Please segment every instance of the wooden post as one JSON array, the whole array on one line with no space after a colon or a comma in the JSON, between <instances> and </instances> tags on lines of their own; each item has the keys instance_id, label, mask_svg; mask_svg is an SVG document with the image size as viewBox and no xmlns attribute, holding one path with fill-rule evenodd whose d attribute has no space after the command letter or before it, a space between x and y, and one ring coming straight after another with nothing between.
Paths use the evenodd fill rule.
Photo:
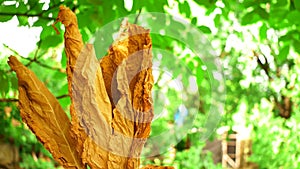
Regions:
<instances>
[{"instance_id":1,"label":"wooden post","mask_svg":"<svg viewBox=\"0 0 300 169\"><path fill-rule=\"evenodd\" d=\"M222 135L222 166L226 168L241 169L247 167L251 164L252 166L252 163L247 162L247 158L251 155L252 145L251 139L249 137L249 130L241 129L237 129L231 134L227 133L229 132L229 128L227 128L223 130Z\"/></svg>"}]
</instances>

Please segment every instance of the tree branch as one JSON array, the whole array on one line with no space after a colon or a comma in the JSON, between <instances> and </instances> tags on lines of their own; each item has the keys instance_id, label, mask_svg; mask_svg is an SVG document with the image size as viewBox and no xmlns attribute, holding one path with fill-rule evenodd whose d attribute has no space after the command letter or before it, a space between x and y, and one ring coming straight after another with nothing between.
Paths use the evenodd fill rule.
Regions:
<instances>
[{"instance_id":1,"label":"tree branch","mask_svg":"<svg viewBox=\"0 0 300 169\"><path fill-rule=\"evenodd\" d=\"M43 10L36 14L29 14L29 11L31 10L26 11L28 12L22 13L16 13L4 12L0 12L0 17L1 15L8 16L16 16L14 15L18 16L33 17L37 17L48 20L53 20L57 19L53 17L43 16L44 13L49 12L49 11L58 7L62 4L64 3L61 2L56 4L55 4L50 7L46 10Z\"/></svg>"},{"instance_id":2,"label":"tree branch","mask_svg":"<svg viewBox=\"0 0 300 169\"><path fill-rule=\"evenodd\" d=\"M40 58L36 55L38 55L38 52L40 47L41 41L38 42L38 47L34 55L34 58L33 59L24 57L22 56L16 51L8 46L9 45L3 44L5 48L9 49L11 51L16 55L22 58L23 59L30 61L26 64L24 65L27 67L31 65L33 63L35 63L45 68L58 71L65 73L65 70L61 68L56 67L52 67L48 65L44 64L37 59ZM7 73L12 71L11 69L5 72L7 72Z\"/></svg>"},{"instance_id":3,"label":"tree branch","mask_svg":"<svg viewBox=\"0 0 300 169\"><path fill-rule=\"evenodd\" d=\"M58 96L55 98L60 99L65 98L70 96L68 95L70 94L63 94L65 95Z\"/></svg>"},{"instance_id":4,"label":"tree branch","mask_svg":"<svg viewBox=\"0 0 300 169\"><path fill-rule=\"evenodd\" d=\"M13 98L0 98L0 102L17 102L18 100L19 99Z\"/></svg>"},{"instance_id":5,"label":"tree branch","mask_svg":"<svg viewBox=\"0 0 300 169\"><path fill-rule=\"evenodd\" d=\"M4 16L20 16L33 17L37 17L48 20L55 20L56 18L51 17L47 17L42 15L44 12L38 14L34 14L20 13L16 13L4 12L0 12L0 17L1 15Z\"/></svg>"},{"instance_id":6,"label":"tree branch","mask_svg":"<svg viewBox=\"0 0 300 169\"><path fill-rule=\"evenodd\" d=\"M0 98L0 102L18 102L19 100L20 99L14 98ZM56 96L56 99L60 99L69 97L69 94L63 94L65 95Z\"/></svg>"},{"instance_id":7,"label":"tree branch","mask_svg":"<svg viewBox=\"0 0 300 169\"><path fill-rule=\"evenodd\" d=\"M254 51L252 51L254 56L257 58L257 62L260 68L265 72L269 79L269 81L272 81L273 79L270 74L269 70L270 70L269 64L266 56L261 52L260 54L264 57L265 63L262 63L262 62L259 57L259 54Z\"/></svg>"},{"instance_id":8,"label":"tree branch","mask_svg":"<svg viewBox=\"0 0 300 169\"><path fill-rule=\"evenodd\" d=\"M49 66L49 65L44 64L41 62L37 60L34 60L34 62L43 67L48 69L55 70L60 72L65 73L65 70L61 68Z\"/></svg>"},{"instance_id":9,"label":"tree branch","mask_svg":"<svg viewBox=\"0 0 300 169\"><path fill-rule=\"evenodd\" d=\"M139 17L141 13L142 8L140 8L138 13L135 19L134 24L137 24Z\"/></svg>"}]
</instances>

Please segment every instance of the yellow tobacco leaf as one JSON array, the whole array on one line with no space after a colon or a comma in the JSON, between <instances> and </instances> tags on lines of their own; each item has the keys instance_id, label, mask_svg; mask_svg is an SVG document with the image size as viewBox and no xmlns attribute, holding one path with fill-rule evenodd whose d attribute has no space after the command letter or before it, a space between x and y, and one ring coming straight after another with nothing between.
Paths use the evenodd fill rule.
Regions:
<instances>
[{"instance_id":1,"label":"yellow tobacco leaf","mask_svg":"<svg viewBox=\"0 0 300 169\"><path fill-rule=\"evenodd\" d=\"M76 149L80 155L81 154L82 154L83 149L83 145L87 137L87 136L84 130L80 125L80 123L78 119L78 117L74 108L72 94L73 96L72 87L72 81L73 73L75 68L76 61L84 45L81 35L79 31L78 26L76 15L68 8L64 6L60 6L60 8L56 22L54 24L57 22L61 22L64 24L65 28L64 38L66 57L67 55L67 66L66 68L68 84L68 89L71 100L70 112L72 119L71 135L73 138L77 143Z\"/></svg>"},{"instance_id":2,"label":"yellow tobacco leaf","mask_svg":"<svg viewBox=\"0 0 300 169\"><path fill-rule=\"evenodd\" d=\"M66 26L65 39L65 46L68 59L67 68L69 91L71 97L72 133L73 138L77 140L77 150L82 156L82 160L93 168L139 168L139 158L143 147L150 132L150 126L153 115L151 92L153 83L152 70L152 64L151 41L148 30L136 25L130 24L125 20L120 29L120 37L110 48L108 54L100 62L101 70L92 69L90 72L91 67L96 67L95 63L95 58L92 47L88 46L84 49L80 34L78 28L75 14L69 9L65 7L60 7L60 11L57 20L62 22ZM78 61L79 57L85 58L81 61ZM76 62L80 65L77 69ZM85 80L88 83L80 83ZM79 71L78 75L75 71ZM89 77L94 75L97 77ZM94 81L90 79L98 79Z\"/></svg>"},{"instance_id":3,"label":"yellow tobacco leaf","mask_svg":"<svg viewBox=\"0 0 300 169\"><path fill-rule=\"evenodd\" d=\"M109 137L112 132L111 124L112 118L112 110L111 106L110 101L106 92L101 70L100 66L97 60L93 46L91 44L87 44L85 48L82 51L77 59L75 67L73 74L72 89L74 91L72 96L74 106L81 126L84 128L85 132L88 136L84 143L83 158L84 162L89 164L93 168L107 168L108 152L108 141Z\"/></svg>"},{"instance_id":4,"label":"yellow tobacco leaf","mask_svg":"<svg viewBox=\"0 0 300 169\"><path fill-rule=\"evenodd\" d=\"M106 91L110 99L113 108L114 106L114 102L112 98L112 88L116 88L116 83L114 83L114 87L112 82L113 80L113 76L115 71L117 67L117 66L109 56L106 56L101 59L100 63L102 70L102 75L105 83Z\"/></svg>"},{"instance_id":5,"label":"yellow tobacco leaf","mask_svg":"<svg viewBox=\"0 0 300 169\"><path fill-rule=\"evenodd\" d=\"M78 28L78 25L76 16L69 8L62 6L60 6L60 10L56 22L60 21L64 24L65 28L64 38L65 42L65 50L67 57L67 65L68 81L71 81L72 77L72 73L74 72L74 67L76 63L76 60L80 53L84 45L83 40L82 42L82 37ZM71 89L70 87L69 90Z\"/></svg>"},{"instance_id":6,"label":"yellow tobacco leaf","mask_svg":"<svg viewBox=\"0 0 300 169\"><path fill-rule=\"evenodd\" d=\"M60 6L60 10L58 14L57 20L55 23L59 21L63 23L65 27L64 39L66 56L67 56L67 68L66 66L67 72L68 84L70 97L72 98L72 78L76 61L84 46L84 44L82 40L82 37L78 28L78 25L76 16L69 8L62 6Z\"/></svg>"},{"instance_id":7,"label":"yellow tobacco leaf","mask_svg":"<svg viewBox=\"0 0 300 169\"><path fill-rule=\"evenodd\" d=\"M130 88L132 92L132 104L135 111L134 119L135 123L134 127L135 129L133 138L135 138L132 143L129 157L128 162L128 167L132 168L139 165L139 160L135 157L139 157L146 140L149 136L151 127L150 126L154 115L153 112L153 105L151 94L152 87L154 82L152 72L152 44L149 33L149 30L145 30L145 29L136 25L132 25L128 28L129 36L129 45L128 47L130 55L127 62L128 72L138 72L132 79L130 83ZM137 67L133 65L139 65L137 70L132 71L132 69ZM134 62L132 58L136 58Z\"/></svg>"},{"instance_id":8,"label":"yellow tobacco leaf","mask_svg":"<svg viewBox=\"0 0 300 169\"><path fill-rule=\"evenodd\" d=\"M150 132L150 126L153 115L151 92L153 83L152 70L152 53L151 48L152 46L149 31L139 26L131 24L126 21L122 23L121 27L119 40L114 43L109 50L107 55L100 62L106 87L113 105L113 113L112 126L115 132L115 135L121 139L125 143L131 142L126 147L122 146L123 150L127 157L126 168L139 168L139 158L143 147ZM110 141L111 146L114 142Z\"/></svg>"},{"instance_id":9,"label":"yellow tobacco leaf","mask_svg":"<svg viewBox=\"0 0 300 169\"><path fill-rule=\"evenodd\" d=\"M103 169L118 168L135 169L139 168L141 151L150 133L150 126L153 116L153 108L151 94L153 83L152 68L152 45L148 30L136 25L130 24L125 20L121 26L119 40L116 41L109 50L108 55L103 58L100 63L97 61L94 49L92 45L87 45L85 48L78 27L76 16L69 8L61 6L56 22L62 22L65 26L66 30L64 34L65 44L65 50L67 57L67 73L69 92L71 99L71 106L70 108L72 119L71 123L56 99L37 77L14 57L10 57L9 64L17 74L19 82L20 111L23 119L57 161L66 168L85 169L88 164L91 169Z\"/></svg>"},{"instance_id":10,"label":"yellow tobacco leaf","mask_svg":"<svg viewBox=\"0 0 300 169\"><path fill-rule=\"evenodd\" d=\"M69 132L71 126L68 118L57 100L45 86L36 76L33 72L28 69L18 61L16 57L10 56L8 63L12 70L16 72L18 78L19 92L19 105L21 116L23 120L35 134L37 137L52 154L55 160L59 162L65 168L77 168L79 169L84 167L80 159L80 155L73 149L76 145L75 141L71 137Z\"/></svg>"}]
</instances>

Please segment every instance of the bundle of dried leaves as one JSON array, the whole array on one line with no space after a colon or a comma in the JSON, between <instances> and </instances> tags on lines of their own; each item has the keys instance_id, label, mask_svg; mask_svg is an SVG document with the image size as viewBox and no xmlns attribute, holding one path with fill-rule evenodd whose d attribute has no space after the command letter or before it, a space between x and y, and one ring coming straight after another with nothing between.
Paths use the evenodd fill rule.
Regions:
<instances>
[{"instance_id":1,"label":"bundle of dried leaves","mask_svg":"<svg viewBox=\"0 0 300 169\"><path fill-rule=\"evenodd\" d=\"M8 63L12 69L16 72L18 78L19 92L19 107L23 121L27 124L37 137L52 154L55 160L59 162L64 168L72 168L83 169L89 166L92 168L125 168L132 169L139 168L140 164L139 158L143 147L150 132L150 124L153 117L153 110L151 94L152 84L153 86L151 41L148 30L136 25L130 24L126 21L122 23L119 40L114 43L108 51L108 55L99 61L97 60L93 46L88 44L84 46L77 24L77 20L75 14L68 8L61 6L60 11L57 18L57 22L62 22L66 29L64 34L65 44L65 50L67 57L67 76L69 88L69 94L71 98L71 122L57 100L53 95L37 77L33 72L19 62L16 57L10 56ZM148 166L144 168L158 168L153 166Z\"/></svg>"}]
</instances>

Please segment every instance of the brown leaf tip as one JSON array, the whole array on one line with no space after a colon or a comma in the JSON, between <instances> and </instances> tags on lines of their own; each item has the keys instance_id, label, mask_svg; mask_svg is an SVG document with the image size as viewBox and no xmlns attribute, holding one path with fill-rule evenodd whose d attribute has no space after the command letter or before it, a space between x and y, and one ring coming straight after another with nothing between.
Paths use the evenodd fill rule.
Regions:
<instances>
[{"instance_id":1,"label":"brown leaf tip","mask_svg":"<svg viewBox=\"0 0 300 169\"><path fill-rule=\"evenodd\" d=\"M76 24L77 26L77 21L76 16L69 8L62 5L60 7L60 12L59 10L58 16L56 20L62 22L65 26L66 27L70 26L72 24Z\"/></svg>"},{"instance_id":2,"label":"brown leaf tip","mask_svg":"<svg viewBox=\"0 0 300 169\"><path fill-rule=\"evenodd\" d=\"M12 70L15 71L16 71L16 67L20 66L21 64L16 57L11 55L9 58L8 63Z\"/></svg>"}]
</instances>

